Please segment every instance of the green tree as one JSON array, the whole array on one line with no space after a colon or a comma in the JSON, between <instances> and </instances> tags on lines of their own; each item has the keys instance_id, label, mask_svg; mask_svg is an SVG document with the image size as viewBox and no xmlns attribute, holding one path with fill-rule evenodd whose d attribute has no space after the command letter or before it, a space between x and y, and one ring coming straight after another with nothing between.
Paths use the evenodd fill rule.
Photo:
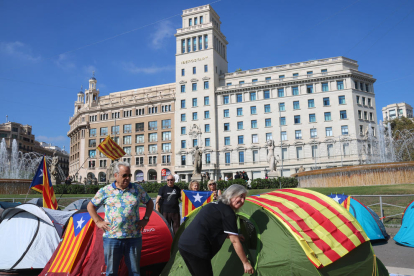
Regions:
<instances>
[{"instance_id":1,"label":"green tree","mask_svg":"<svg viewBox=\"0 0 414 276\"><path fill-rule=\"evenodd\" d=\"M398 161L414 161L414 122L410 119L405 117L401 117L391 120L390 123L392 132L394 149L395 151L396 157Z\"/></svg>"}]
</instances>

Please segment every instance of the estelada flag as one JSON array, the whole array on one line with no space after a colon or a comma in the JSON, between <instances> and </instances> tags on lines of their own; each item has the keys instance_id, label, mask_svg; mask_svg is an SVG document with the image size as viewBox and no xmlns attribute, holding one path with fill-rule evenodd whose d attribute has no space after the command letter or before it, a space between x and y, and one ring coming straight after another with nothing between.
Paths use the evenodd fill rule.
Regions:
<instances>
[{"instance_id":1,"label":"estelada flag","mask_svg":"<svg viewBox=\"0 0 414 276\"><path fill-rule=\"evenodd\" d=\"M93 227L91 227L92 221L90 214L86 212L84 213L79 213L74 215L70 218L64 238L54 259L47 273L65 273L64 275L71 273L78 256L78 254L82 245L85 245L84 240L89 241L90 237L93 232Z\"/></svg>"},{"instance_id":2,"label":"estelada flag","mask_svg":"<svg viewBox=\"0 0 414 276\"><path fill-rule=\"evenodd\" d=\"M118 159L122 157L126 154L122 148L114 141L113 141L109 135L98 145L97 149L113 161Z\"/></svg>"},{"instance_id":3,"label":"estelada flag","mask_svg":"<svg viewBox=\"0 0 414 276\"><path fill-rule=\"evenodd\" d=\"M46 160L45 156L41 161L34 177L31 183L30 188L43 194L43 207L56 210L58 206L55 195L53 187L50 179L50 175L47 166Z\"/></svg>"},{"instance_id":4,"label":"estelada flag","mask_svg":"<svg viewBox=\"0 0 414 276\"><path fill-rule=\"evenodd\" d=\"M182 190L182 216L184 219L193 211L197 208L208 203L213 201L213 199L214 195L212 191L198 191Z\"/></svg>"},{"instance_id":5,"label":"estelada flag","mask_svg":"<svg viewBox=\"0 0 414 276\"><path fill-rule=\"evenodd\" d=\"M349 211L350 205L350 201L351 197L347 195L343 194L336 194L334 198L334 195L328 195L329 197L333 199L338 203L344 207Z\"/></svg>"}]
</instances>

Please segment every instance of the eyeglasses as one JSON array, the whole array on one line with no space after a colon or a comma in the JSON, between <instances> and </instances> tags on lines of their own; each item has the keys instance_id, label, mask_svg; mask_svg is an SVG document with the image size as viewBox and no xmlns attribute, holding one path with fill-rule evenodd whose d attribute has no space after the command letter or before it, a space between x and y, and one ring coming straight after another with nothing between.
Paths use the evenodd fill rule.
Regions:
<instances>
[{"instance_id":1,"label":"eyeglasses","mask_svg":"<svg viewBox=\"0 0 414 276\"><path fill-rule=\"evenodd\" d=\"M208 185L216 185L216 183L211 183Z\"/></svg>"},{"instance_id":2,"label":"eyeglasses","mask_svg":"<svg viewBox=\"0 0 414 276\"><path fill-rule=\"evenodd\" d=\"M174 179L167 179L167 181L174 181Z\"/></svg>"},{"instance_id":3,"label":"eyeglasses","mask_svg":"<svg viewBox=\"0 0 414 276\"><path fill-rule=\"evenodd\" d=\"M132 174L123 174L122 177L125 178L129 177L130 179L132 176Z\"/></svg>"}]
</instances>

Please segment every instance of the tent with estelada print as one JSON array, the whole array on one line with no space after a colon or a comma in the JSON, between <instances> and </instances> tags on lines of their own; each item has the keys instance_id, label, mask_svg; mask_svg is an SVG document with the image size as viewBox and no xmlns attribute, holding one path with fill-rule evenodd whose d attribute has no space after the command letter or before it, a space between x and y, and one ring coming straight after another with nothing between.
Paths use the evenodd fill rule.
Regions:
<instances>
[{"instance_id":1,"label":"tent with estelada print","mask_svg":"<svg viewBox=\"0 0 414 276\"><path fill-rule=\"evenodd\" d=\"M104 261L103 242L102 236L104 232L97 227L86 210L80 210L72 216L69 221L62 241L47 264L39 275L46 276L97 275L104 275L106 269ZM172 233L162 215L158 212L154 210L146 227L143 232L143 244L141 254L141 275L158 275L170 258L170 249L172 241ZM119 276L129 275L127 269L122 259L119 269ZM140 217L143 217L145 213L145 207L139 207ZM103 218L105 213L97 213Z\"/></svg>"},{"instance_id":2,"label":"tent with estelada print","mask_svg":"<svg viewBox=\"0 0 414 276\"><path fill-rule=\"evenodd\" d=\"M361 226L351 214L329 197L313 191L299 189L284 189L255 196L247 197L244 205L238 210L239 230L244 236L246 240L243 244L245 252L256 271L256 275L367 275L388 275L386 268L374 254L370 242ZM221 249L212 260L212 264L214 275L243 275L243 267L228 238ZM181 226L174 239L171 252L171 258L161 275L191 275L178 251L178 240L185 229L192 221L202 207L192 213Z\"/></svg>"}]
</instances>

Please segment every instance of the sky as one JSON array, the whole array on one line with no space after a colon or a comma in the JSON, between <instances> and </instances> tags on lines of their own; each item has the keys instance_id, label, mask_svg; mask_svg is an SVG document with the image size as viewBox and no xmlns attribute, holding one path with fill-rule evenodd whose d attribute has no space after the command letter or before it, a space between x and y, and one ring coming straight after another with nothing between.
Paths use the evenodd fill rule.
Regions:
<instances>
[{"instance_id":1,"label":"sky","mask_svg":"<svg viewBox=\"0 0 414 276\"><path fill-rule=\"evenodd\" d=\"M32 125L32 131L38 140L69 149L70 140L67 136L69 118L73 115L76 96L82 85L84 89L88 87L88 81L94 70L101 96L113 92L175 82L175 32L181 25L182 10L207 4L211 4L222 20L221 30L228 40L227 53L230 73L239 68L245 70L337 56L344 56L358 61L360 71L370 74L377 80L374 85L378 121L382 118L381 107L392 103L405 102L414 105L413 73L414 55L414 0L363 0L275 1L225 0L209 2L199 0L171 1L95 1L63 0L15 1L0 0L0 123L6 122L6 114L9 121Z\"/></svg>"}]
</instances>

